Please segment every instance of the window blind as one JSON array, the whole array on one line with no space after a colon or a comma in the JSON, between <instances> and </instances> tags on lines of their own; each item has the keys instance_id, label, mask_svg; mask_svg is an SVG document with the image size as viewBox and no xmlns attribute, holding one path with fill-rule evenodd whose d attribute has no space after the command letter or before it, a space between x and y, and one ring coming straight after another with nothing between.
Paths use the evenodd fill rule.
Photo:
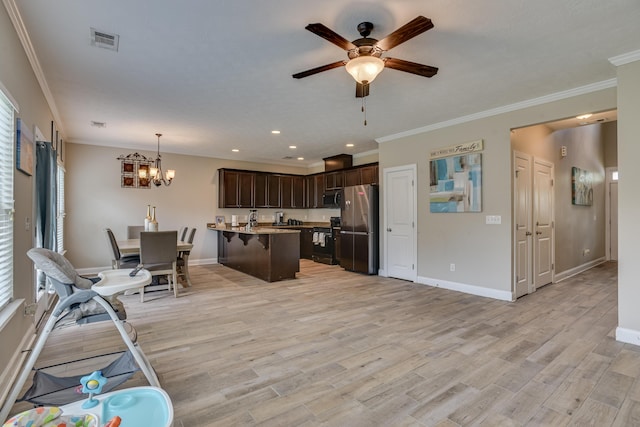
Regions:
<instances>
[{"instance_id":1,"label":"window blind","mask_svg":"<svg viewBox=\"0 0 640 427\"><path fill-rule=\"evenodd\" d=\"M57 250L60 254L64 254L65 249L64 246L64 229L65 207L65 169L60 165L58 165L57 174L57 227L56 231L57 235Z\"/></svg>"},{"instance_id":2,"label":"window blind","mask_svg":"<svg viewBox=\"0 0 640 427\"><path fill-rule=\"evenodd\" d=\"M4 308L11 300L13 296L13 224L14 202L13 194L14 180L14 149L15 145L14 138L14 110L13 106L0 90L0 310Z\"/></svg>"}]
</instances>

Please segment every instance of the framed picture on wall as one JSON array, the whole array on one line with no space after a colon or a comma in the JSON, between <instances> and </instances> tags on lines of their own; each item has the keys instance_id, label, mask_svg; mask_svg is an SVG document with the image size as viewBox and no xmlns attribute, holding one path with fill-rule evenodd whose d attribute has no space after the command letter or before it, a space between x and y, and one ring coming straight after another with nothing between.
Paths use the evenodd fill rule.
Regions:
<instances>
[{"instance_id":1,"label":"framed picture on wall","mask_svg":"<svg viewBox=\"0 0 640 427\"><path fill-rule=\"evenodd\" d=\"M576 167L572 167L572 204L582 206L591 206L593 203L593 176L592 172Z\"/></svg>"},{"instance_id":2,"label":"framed picture on wall","mask_svg":"<svg viewBox=\"0 0 640 427\"><path fill-rule=\"evenodd\" d=\"M22 172L30 176L33 175L34 167L34 145L33 136L28 128L19 117L16 121L16 168Z\"/></svg>"}]
</instances>

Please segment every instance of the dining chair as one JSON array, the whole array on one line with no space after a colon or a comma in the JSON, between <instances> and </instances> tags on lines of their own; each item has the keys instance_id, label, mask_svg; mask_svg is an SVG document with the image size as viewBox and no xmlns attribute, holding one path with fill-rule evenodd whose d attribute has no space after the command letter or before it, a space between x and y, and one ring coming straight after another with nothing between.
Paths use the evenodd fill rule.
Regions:
<instances>
[{"instance_id":1,"label":"dining chair","mask_svg":"<svg viewBox=\"0 0 640 427\"><path fill-rule=\"evenodd\" d=\"M177 273L178 277L183 277L186 281L189 287L192 285L190 281L190 276L188 272L188 258L190 254L190 251L180 251L177 257ZM188 240L185 240L192 245L196 231L196 228L192 228L189 234ZM182 241L185 241L184 238Z\"/></svg>"},{"instance_id":2,"label":"dining chair","mask_svg":"<svg viewBox=\"0 0 640 427\"><path fill-rule=\"evenodd\" d=\"M135 268L140 262L140 255L129 255L123 256L120 251L117 242L113 233L109 227L104 229L106 239L111 253L112 261L112 269L118 269Z\"/></svg>"},{"instance_id":3,"label":"dining chair","mask_svg":"<svg viewBox=\"0 0 640 427\"><path fill-rule=\"evenodd\" d=\"M181 228L179 234L178 234L180 238L179 240L181 241L185 241L186 237L187 237L188 227L187 228L186 226Z\"/></svg>"},{"instance_id":4,"label":"dining chair","mask_svg":"<svg viewBox=\"0 0 640 427\"><path fill-rule=\"evenodd\" d=\"M140 235L141 232L145 231L145 229L144 225L137 225L135 226L127 226L127 239L139 239Z\"/></svg>"},{"instance_id":5,"label":"dining chair","mask_svg":"<svg viewBox=\"0 0 640 427\"><path fill-rule=\"evenodd\" d=\"M150 272L152 276L166 276L168 281L169 291L173 287L174 296L177 298L178 293L177 284L177 260L176 256L177 252L177 231L142 232L140 234L140 261L144 268ZM141 302L144 302L144 289L140 290Z\"/></svg>"}]
</instances>

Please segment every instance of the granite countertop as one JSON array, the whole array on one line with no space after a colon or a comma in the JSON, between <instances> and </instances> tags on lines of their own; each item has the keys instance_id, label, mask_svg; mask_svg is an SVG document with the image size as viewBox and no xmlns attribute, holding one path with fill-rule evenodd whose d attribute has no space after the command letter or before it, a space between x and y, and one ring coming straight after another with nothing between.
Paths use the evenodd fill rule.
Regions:
<instances>
[{"instance_id":1,"label":"granite countertop","mask_svg":"<svg viewBox=\"0 0 640 427\"><path fill-rule=\"evenodd\" d=\"M300 230L295 230L286 228L268 227L261 226L252 228L248 230L244 227L235 227L217 228L211 224L207 224L207 229L218 231L225 232L233 232L241 234L262 235L283 234L287 234L300 233Z\"/></svg>"}]
</instances>

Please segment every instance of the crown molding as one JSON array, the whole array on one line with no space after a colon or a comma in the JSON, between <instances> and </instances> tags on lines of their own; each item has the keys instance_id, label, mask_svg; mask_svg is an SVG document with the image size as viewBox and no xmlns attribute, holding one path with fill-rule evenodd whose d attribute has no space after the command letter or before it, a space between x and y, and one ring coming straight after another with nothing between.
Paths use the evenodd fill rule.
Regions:
<instances>
[{"instance_id":1,"label":"crown molding","mask_svg":"<svg viewBox=\"0 0 640 427\"><path fill-rule=\"evenodd\" d=\"M45 76L34 49L15 0L3 0L6 9L11 20L35 75L39 83L44 96L47 102L57 127L64 134L64 127L53 96L46 80Z\"/></svg>"},{"instance_id":2,"label":"crown molding","mask_svg":"<svg viewBox=\"0 0 640 427\"><path fill-rule=\"evenodd\" d=\"M609 62L616 66L620 66L623 65L640 60L640 50L633 51L623 54L609 58Z\"/></svg>"},{"instance_id":3,"label":"crown molding","mask_svg":"<svg viewBox=\"0 0 640 427\"><path fill-rule=\"evenodd\" d=\"M375 139L379 144L410 136L456 125L476 120L498 115L548 103L602 90L617 86L617 79L611 79L548 95L523 101L516 103L453 119L414 129L382 137Z\"/></svg>"}]
</instances>

